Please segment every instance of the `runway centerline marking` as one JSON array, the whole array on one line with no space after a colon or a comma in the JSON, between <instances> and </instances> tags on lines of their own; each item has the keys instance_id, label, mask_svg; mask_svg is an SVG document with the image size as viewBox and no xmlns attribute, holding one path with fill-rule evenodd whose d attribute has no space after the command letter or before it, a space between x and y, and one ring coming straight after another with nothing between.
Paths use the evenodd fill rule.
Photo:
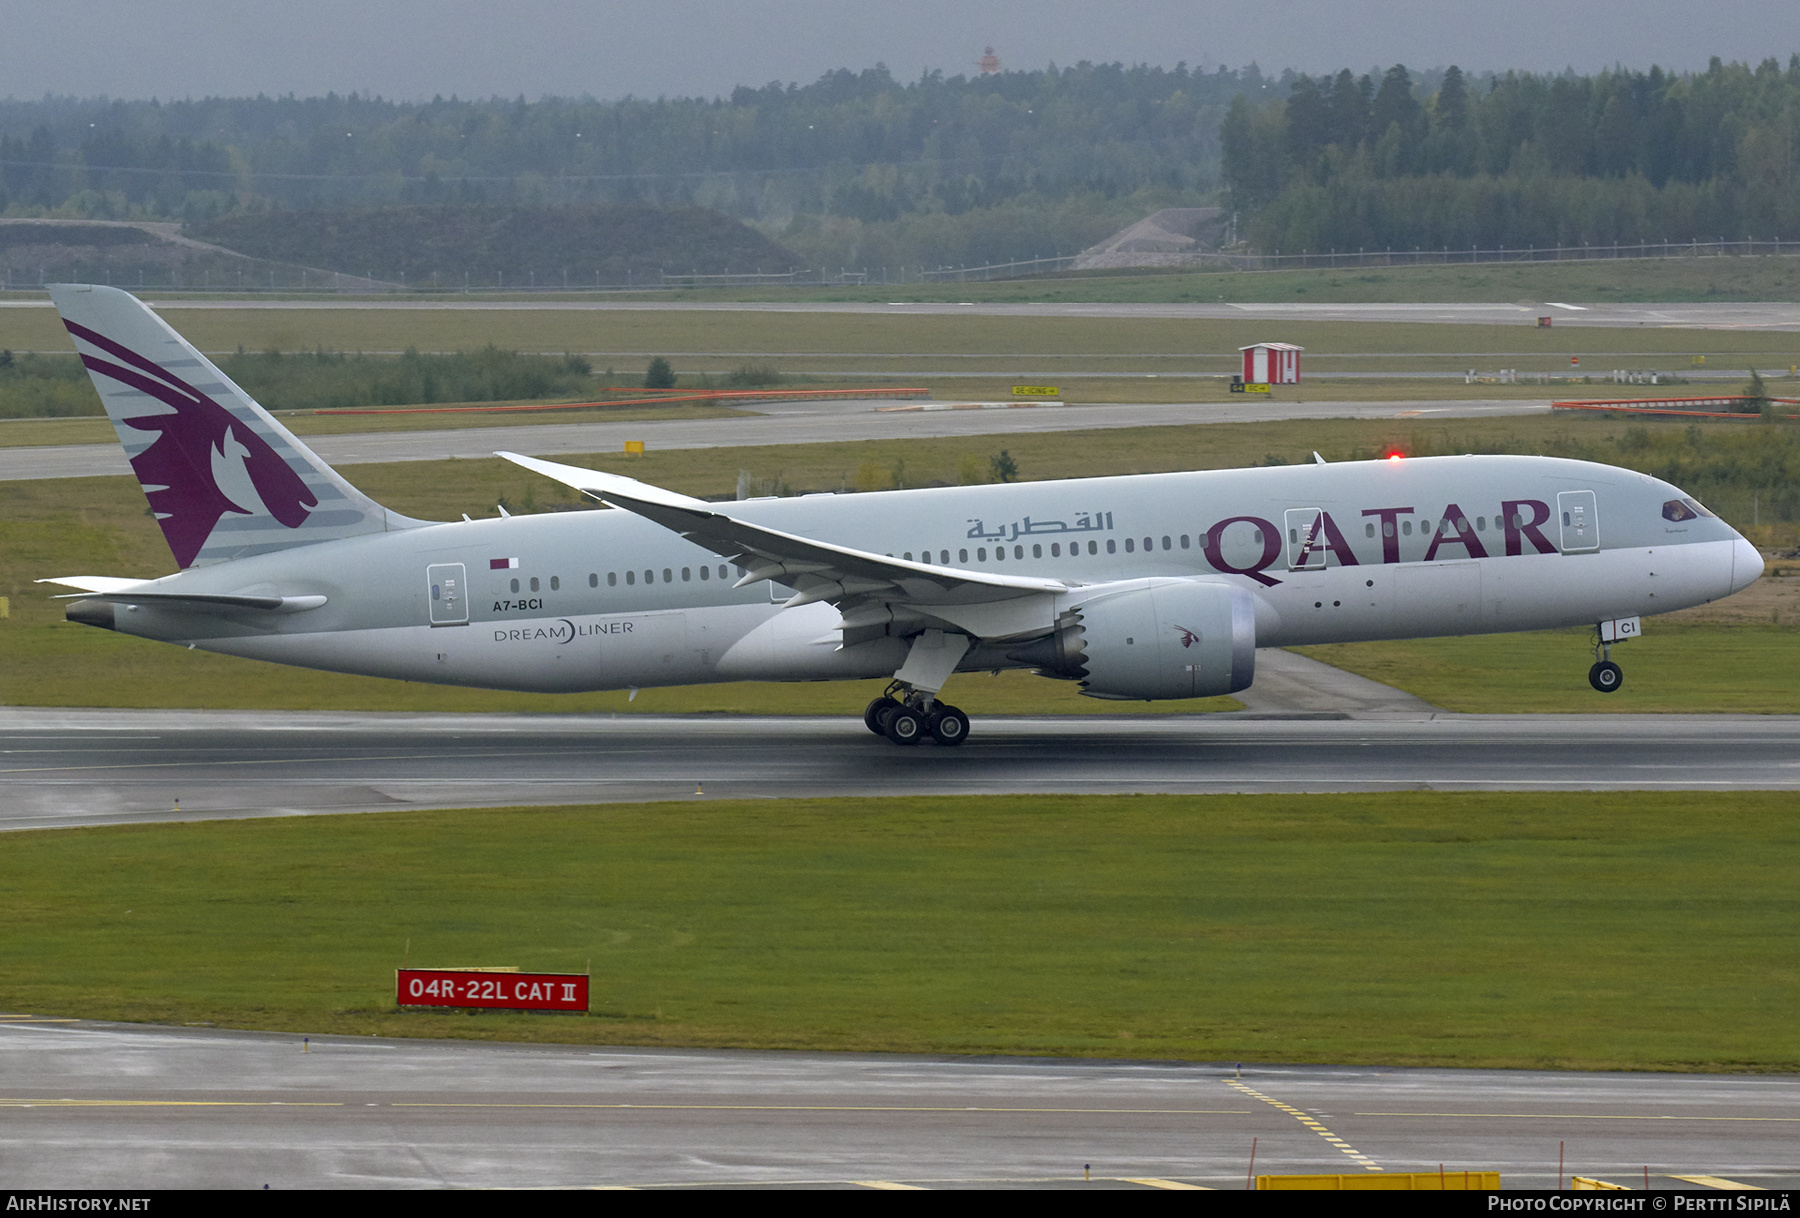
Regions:
<instances>
[{"instance_id":1,"label":"runway centerline marking","mask_svg":"<svg viewBox=\"0 0 1800 1218\"><path fill-rule=\"evenodd\" d=\"M19 768L0 768L0 774L53 773L72 770L78 773L86 771L143 769L191 766L197 769L302 764L321 764L390 761L437 761L439 754L417 754L265 758L233 760L187 760L163 762L124 763L109 765L67 766ZM460 756L479 758L484 757L558 756L573 753L574 749L564 750L539 749L465 753Z\"/></svg>"},{"instance_id":2,"label":"runway centerline marking","mask_svg":"<svg viewBox=\"0 0 1800 1218\"><path fill-rule=\"evenodd\" d=\"M716 1111L934 1113L1017 1113L1098 1115L1250 1115L1252 1110L1035 1107L947 1105L933 1106L869 1105L686 1104L630 1103L487 1103L452 1101L392 1102L391 1108L444 1108L497 1110Z\"/></svg>"},{"instance_id":3,"label":"runway centerline marking","mask_svg":"<svg viewBox=\"0 0 1800 1218\"><path fill-rule=\"evenodd\" d=\"M222 1101L143 1099L86 1099L54 1098L36 1099L0 1098L0 1107L99 1107L281 1107L306 1108L347 1107L344 1102L298 1101Z\"/></svg>"},{"instance_id":4,"label":"runway centerline marking","mask_svg":"<svg viewBox=\"0 0 1800 1218\"><path fill-rule=\"evenodd\" d=\"M1268 1104L1294 1117L1306 1127L1323 1138L1341 1152L1355 1160L1367 1170L1378 1172L1383 1169L1368 1156L1361 1153L1343 1139L1337 1137L1319 1121L1302 1110L1291 1106L1234 1079L1227 1079L1225 1084L1243 1094Z\"/></svg>"}]
</instances>

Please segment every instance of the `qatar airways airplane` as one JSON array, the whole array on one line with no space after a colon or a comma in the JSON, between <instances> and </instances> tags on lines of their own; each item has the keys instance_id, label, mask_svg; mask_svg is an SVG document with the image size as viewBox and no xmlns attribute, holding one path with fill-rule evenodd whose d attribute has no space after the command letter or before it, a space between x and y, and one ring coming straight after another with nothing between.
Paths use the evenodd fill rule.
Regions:
<instances>
[{"instance_id":1,"label":"qatar airways airplane","mask_svg":"<svg viewBox=\"0 0 1800 1218\"><path fill-rule=\"evenodd\" d=\"M1471 456L1340 463L710 503L607 473L502 452L500 456L582 492L610 509L450 522L408 519L359 493L136 298L112 288L61 284L50 289L180 568L152 581L75 574L42 581L74 588L68 620L204 650L321 669L435 683L533 691L588 691L715 682L892 678L864 715L870 729L898 744L964 742L969 717L936 697L952 672L1025 667L1101 699L1174 699L1233 693L1252 684L1256 647L1596 625L1594 689L1616 691L1622 678L1609 647L1638 632L1641 617L1720 599L1749 585L1764 569L1755 547L1682 490L1644 474L1587 462L1530 456Z\"/></svg>"}]
</instances>

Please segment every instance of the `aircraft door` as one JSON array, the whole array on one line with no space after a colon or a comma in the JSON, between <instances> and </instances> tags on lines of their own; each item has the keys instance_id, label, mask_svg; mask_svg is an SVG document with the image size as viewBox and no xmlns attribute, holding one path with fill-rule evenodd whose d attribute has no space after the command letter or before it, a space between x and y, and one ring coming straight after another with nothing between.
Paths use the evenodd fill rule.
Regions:
<instances>
[{"instance_id":1,"label":"aircraft door","mask_svg":"<svg viewBox=\"0 0 1800 1218\"><path fill-rule=\"evenodd\" d=\"M1320 508L1296 508L1287 510L1284 515L1284 524L1288 566L1290 570L1323 570L1326 566L1330 554L1321 531L1323 514Z\"/></svg>"},{"instance_id":2,"label":"aircraft door","mask_svg":"<svg viewBox=\"0 0 1800 1218\"><path fill-rule=\"evenodd\" d=\"M1558 506L1560 526L1560 548L1563 553L1582 553L1599 551L1596 492L1584 490L1558 493Z\"/></svg>"},{"instance_id":3,"label":"aircraft door","mask_svg":"<svg viewBox=\"0 0 1800 1218\"><path fill-rule=\"evenodd\" d=\"M429 619L432 626L458 625L467 624L469 617L465 564L429 564L427 571L429 590Z\"/></svg>"}]
</instances>

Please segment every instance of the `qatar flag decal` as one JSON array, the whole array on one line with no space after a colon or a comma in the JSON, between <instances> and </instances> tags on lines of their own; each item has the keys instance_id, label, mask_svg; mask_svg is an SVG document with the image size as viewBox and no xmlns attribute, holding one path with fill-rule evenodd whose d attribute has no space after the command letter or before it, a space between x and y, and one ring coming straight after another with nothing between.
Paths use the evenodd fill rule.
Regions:
<instances>
[{"instance_id":1,"label":"qatar flag decal","mask_svg":"<svg viewBox=\"0 0 1800 1218\"><path fill-rule=\"evenodd\" d=\"M506 558L491 558L489 564L490 570L497 570L516 569L519 565L519 560L516 556Z\"/></svg>"}]
</instances>

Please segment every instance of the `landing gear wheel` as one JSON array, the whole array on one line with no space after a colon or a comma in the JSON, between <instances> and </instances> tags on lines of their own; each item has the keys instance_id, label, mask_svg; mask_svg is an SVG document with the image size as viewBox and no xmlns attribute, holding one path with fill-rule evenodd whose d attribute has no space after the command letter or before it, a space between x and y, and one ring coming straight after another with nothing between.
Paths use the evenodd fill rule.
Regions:
<instances>
[{"instance_id":1,"label":"landing gear wheel","mask_svg":"<svg viewBox=\"0 0 1800 1218\"><path fill-rule=\"evenodd\" d=\"M939 703L927 723L930 734L938 744L946 746L959 746L966 740L971 725L968 716L958 708Z\"/></svg>"},{"instance_id":2,"label":"landing gear wheel","mask_svg":"<svg viewBox=\"0 0 1800 1218\"><path fill-rule=\"evenodd\" d=\"M1617 692L1622 683L1622 670L1616 663L1606 660L1594 664L1589 673L1589 680L1594 689L1603 693Z\"/></svg>"},{"instance_id":3,"label":"landing gear wheel","mask_svg":"<svg viewBox=\"0 0 1800 1218\"><path fill-rule=\"evenodd\" d=\"M866 708L863 716L866 727L873 733L879 736L886 735L886 718L901 705L890 697L882 696L871 701Z\"/></svg>"},{"instance_id":4,"label":"landing gear wheel","mask_svg":"<svg viewBox=\"0 0 1800 1218\"><path fill-rule=\"evenodd\" d=\"M916 711L895 703L895 709L887 718L885 726L885 734L889 740L899 745L908 746L916 745L924 735L926 730L924 721Z\"/></svg>"}]
</instances>

